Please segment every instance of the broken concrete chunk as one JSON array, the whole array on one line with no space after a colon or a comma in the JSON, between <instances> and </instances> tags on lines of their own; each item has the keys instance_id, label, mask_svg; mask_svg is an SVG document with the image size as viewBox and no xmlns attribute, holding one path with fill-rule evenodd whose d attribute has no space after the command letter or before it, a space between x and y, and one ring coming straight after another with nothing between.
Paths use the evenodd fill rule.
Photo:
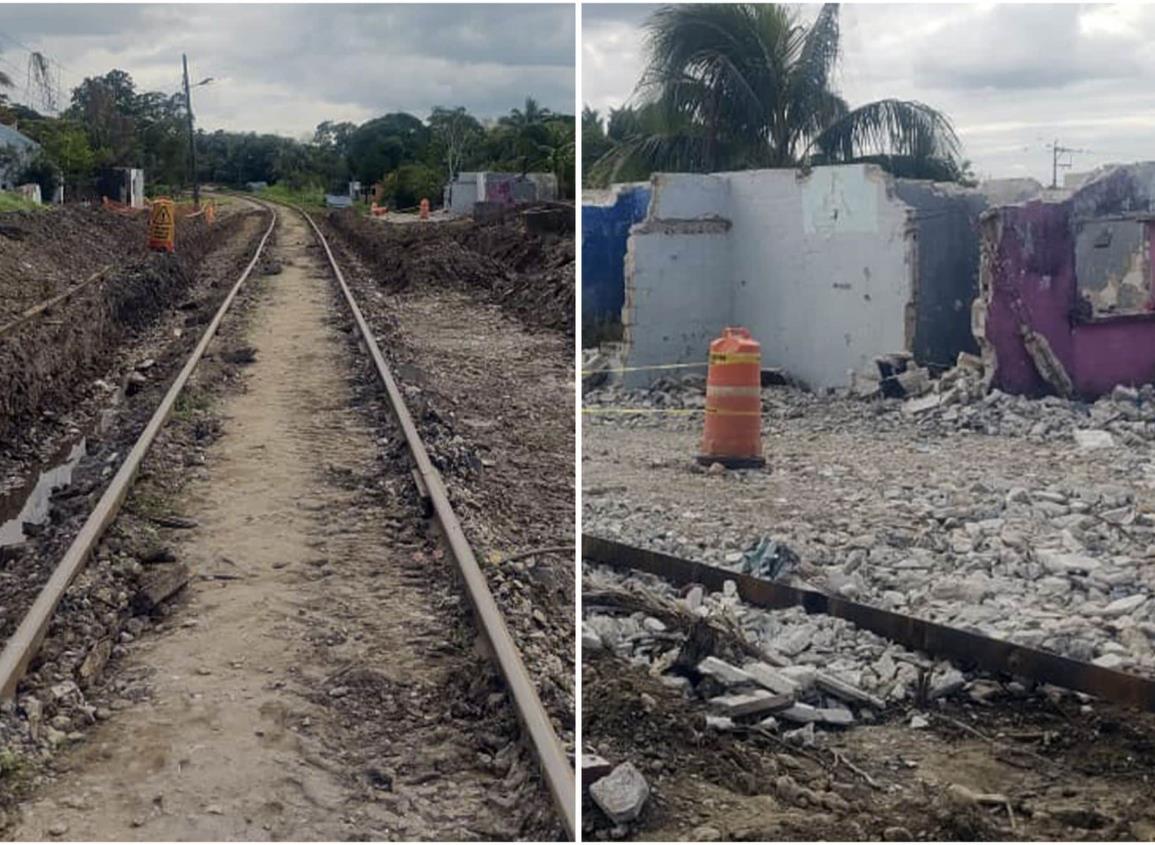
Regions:
<instances>
[{"instance_id":1,"label":"broken concrete chunk","mask_svg":"<svg viewBox=\"0 0 1155 845\"><path fill-rule=\"evenodd\" d=\"M790 706L794 700L791 695L778 695L762 690L757 690L749 694L718 696L709 700L710 704L732 718L753 715L780 710Z\"/></svg>"},{"instance_id":2,"label":"broken concrete chunk","mask_svg":"<svg viewBox=\"0 0 1155 845\"><path fill-rule=\"evenodd\" d=\"M697 665L698 672L713 678L726 686L735 686L743 684L751 684L755 683L754 679L743 671L713 656L708 656Z\"/></svg>"},{"instance_id":3,"label":"broken concrete chunk","mask_svg":"<svg viewBox=\"0 0 1155 845\"><path fill-rule=\"evenodd\" d=\"M909 415L916 415L936 408L945 403L945 394L928 394L928 395L907 400L902 407L903 412Z\"/></svg>"},{"instance_id":4,"label":"broken concrete chunk","mask_svg":"<svg viewBox=\"0 0 1155 845\"><path fill-rule=\"evenodd\" d=\"M789 743L803 747L813 747L816 743L815 729L813 723L808 723L803 727L784 732L783 739Z\"/></svg>"},{"instance_id":5,"label":"broken concrete chunk","mask_svg":"<svg viewBox=\"0 0 1155 845\"><path fill-rule=\"evenodd\" d=\"M815 685L817 675L817 671L813 666L800 665L783 667L778 671L798 685L798 688L803 691L810 689Z\"/></svg>"},{"instance_id":6,"label":"broken concrete chunk","mask_svg":"<svg viewBox=\"0 0 1155 845\"><path fill-rule=\"evenodd\" d=\"M831 708L816 708L819 720L827 724L841 726L849 726L855 722L853 714L849 709L838 707Z\"/></svg>"},{"instance_id":7,"label":"broken concrete chunk","mask_svg":"<svg viewBox=\"0 0 1155 845\"><path fill-rule=\"evenodd\" d=\"M818 708L801 702L797 702L789 707L780 711L777 715L779 718L798 723L806 724L821 720Z\"/></svg>"},{"instance_id":8,"label":"broken concrete chunk","mask_svg":"<svg viewBox=\"0 0 1155 845\"><path fill-rule=\"evenodd\" d=\"M929 698L933 700L951 695L962 689L966 682L964 675L957 670L952 669L947 672L938 680L929 692Z\"/></svg>"},{"instance_id":9,"label":"broken concrete chunk","mask_svg":"<svg viewBox=\"0 0 1155 845\"><path fill-rule=\"evenodd\" d=\"M817 686L827 692L844 700L861 702L877 710L885 709L885 703L882 699L826 673L818 672L815 679Z\"/></svg>"},{"instance_id":10,"label":"broken concrete chunk","mask_svg":"<svg viewBox=\"0 0 1155 845\"><path fill-rule=\"evenodd\" d=\"M930 726L929 720L922 715L916 714L911 718L910 727L914 729L924 729Z\"/></svg>"},{"instance_id":11,"label":"broken concrete chunk","mask_svg":"<svg viewBox=\"0 0 1155 845\"><path fill-rule=\"evenodd\" d=\"M592 784L590 788L590 797L614 824L623 824L636 820L639 816L649 796L650 790L645 778L631 762L625 762L616 767L611 773Z\"/></svg>"},{"instance_id":12,"label":"broken concrete chunk","mask_svg":"<svg viewBox=\"0 0 1155 845\"><path fill-rule=\"evenodd\" d=\"M1115 441L1113 435L1109 432L1101 430L1087 429L1076 429L1073 434L1077 446L1081 449L1089 450L1103 448L1109 448L1115 446Z\"/></svg>"},{"instance_id":13,"label":"broken concrete chunk","mask_svg":"<svg viewBox=\"0 0 1155 845\"><path fill-rule=\"evenodd\" d=\"M1136 610L1146 602L1148 597L1142 594L1137 594L1114 600L1102 610L1102 616L1109 618L1114 618L1128 614Z\"/></svg>"},{"instance_id":14,"label":"broken concrete chunk","mask_svg":"<svg viewBox=\"0 0 1155 845\"><path fill-rule=\"evenodd\" d=\"M762 662L751 662L743 665L742 670L751 677L759 684L777 694L795 696L799 690L799 684L784 673Z\"/></svg>"},{"instance_id":15,"label":"broken concrete chunk","mask_svg":"<svg viewBox=\"0 0 1155 845\"><path fill-rule=\"evenodd\" d=\"M694 611L701 607L704 595L703 588L699 585L695 585L686 593L685 602L689 610Z\"/></svg>"},{"instance_id":16,"label":"broken concrete chunk","mask_svg":"<svg viewBox=\"0 0 1155 845\"><path fill-rule=\"evenodd\" d=\"M715 730L721 732L729 731L734 729L735 724L731 718L724 716L706 715L705 720L707 729Z\"/></svg>"}]
</instances>

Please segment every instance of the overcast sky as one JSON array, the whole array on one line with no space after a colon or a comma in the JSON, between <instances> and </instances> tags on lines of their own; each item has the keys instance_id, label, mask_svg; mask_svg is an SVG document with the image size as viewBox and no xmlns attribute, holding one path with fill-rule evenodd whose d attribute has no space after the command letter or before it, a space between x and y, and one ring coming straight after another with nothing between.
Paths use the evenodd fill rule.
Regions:
<instances>
[{"instance_id":1,"label":"overcast sky","mask_svg":"<svg viewBox=\"0 0 1155 845\"><path fill-rule=\"evenodd\" d=\"M180 84L181 52L188 52L192 81L212 77L217 81L192 93L199 128L273 132L298 137L326 119L360 122L393 111L407 111L425 118L434 105L463 106L478 117L498 117L532 96L549 109L572 114L575 95L574 46L575 11L572 5L65 5L0 5L0 68L17 82L14 99L23 100L29 49L40 50L60 63L65 98L81 79L119 68L130 73L140 89L175 92Z\"/></svg>"},{"instance_id":2,"label":"overcast sky","mask_svg":"<svg viewBox=\"0 0 1155 845\"><path fill-rule=\"evenodd\" d=\"M1071 156L1075 170L1086 170L1107 162L1155 160L1155 5L1086 6L1070 5L842 5L842 57L836 81L851 106L884 97L918 99L948 113L979 176L1032 176L1048 184L1051 177L1051 152L1046 146L1057 137L1061 145L1089 151ZM596 5L583 3L583 101L605 113L628 99L643 67L644 47L640 25L651 7L640 5ZM802 8L802 14L810 20L818 7Z\"/></svg>"}]
</instances>

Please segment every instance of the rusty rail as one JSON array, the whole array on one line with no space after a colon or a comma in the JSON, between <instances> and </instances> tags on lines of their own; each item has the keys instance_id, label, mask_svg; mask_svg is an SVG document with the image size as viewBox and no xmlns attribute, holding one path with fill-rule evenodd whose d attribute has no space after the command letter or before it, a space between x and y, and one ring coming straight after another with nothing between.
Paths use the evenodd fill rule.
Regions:
<instances>
[{"instance_id":1,"label":"rusty rail","mask_svg":"<svg viewBox=\"0 0 1155 845\"><path fill-rule=\"evenodd\" d=\"M47 311L56 305L70 298L86 288L91 284L103 278L111 269L111 265L104 267L67 290L28 308L15 318L0 327L0 337L5 336L35 317Z\"/></svg>"},{"instance_id":2,"label":"rusty rail","mask_svg":"<svg viewBox=\"0 0 1155 845\"><path fill-rule=\"evenodd\" d=\"M727 579L736 582L739 596L749 604L773 610L799 606L808 614L824 614L840 618L915 650L946 657L964 666L972 666L1084 692L1118 704L1155 712L1155 680L1097 666L1052 653L848 600L812 590L801 589L583 533L581 554L585 559L620 570L640 570L679 585L697 583L719 591Z\"/></svg>"},{"instance_id":3,"label":"rusty rail","mask_svg":"<svg viewBox=\"0 0 1155 845\"><path fill-rule=\"evenodd\" d=\"M371 329L358 306L326 239L308 213L297 208L312 229L327 256L330 266L388 396L394 414L401 428L438 522L460 571L480 629L490 646L498 667L509 689L515 708L540 764L541 771L567 833L572 838L576 833L574 772L532 681L450 502L442 477L431 461L396 382Z\"/></svg>"},{"instance_id":4,"label":"rusty rail","mask_svg":"<svg viewBox=\"0 0 1155 845\"><path fill-rule=\"evenodd\" d=\"M14 697L18 685L42 643L55 611L70 584L85 567L92 552L108 527L117 516L144 459L155 438L170 416L177 399L217 331L227 311L259 260L276 222L276 212L270 211L270 222L250 261L227 295L186 363L172 384L114 477L17 628L8 639L0 656L0 698L8 700Z\"/></svg>"}]
</instances>

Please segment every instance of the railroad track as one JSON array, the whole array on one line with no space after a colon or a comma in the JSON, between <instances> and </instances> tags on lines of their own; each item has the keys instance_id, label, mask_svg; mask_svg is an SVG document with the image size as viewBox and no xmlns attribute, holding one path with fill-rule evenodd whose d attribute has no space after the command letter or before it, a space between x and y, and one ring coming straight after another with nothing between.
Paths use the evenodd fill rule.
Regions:
<instances>
[{"instance_id":1,"label":"railroad track","mask_svg":"<svg viewBox=\"0 0 1155 845\"><path fill-rule=\"evenodd\" d=\"M585 533L582 543L582 558L624 572L635 571L649 573L678 586L698 584L721 592L726 581L734 581L741 600L766 610L800 607L808 614L823 614L838 617L914 650L951 659L961 664L1087 693L1124 706L1155 712L1155 680L1103 667L1044 651L815 591L797 588Z\"/></svg>"},{"instance_id":2,"label":"railroad track","mask_svg":"<svg viewBox=\"0 0 1155 845\"><path fill-rule=\"evenodd\" d=\"M323 233L305 210L244 198L269 212L269 223L250 261L230 290L132 448L0 654L0 696L12 700L23 677L42 644L55 613L70 584L82 572L104 534L116 518L155 439L168 420L182 392L246 281L261 259L281 213L299 213L307 223L322 251L374 366L416 468L414 477L423 498L428 500L440 531L458 568L479 629L490 646L489 652L507 687L516 712L564 829L571 838L576 832L574 772L494 598L452 506L443 479L429 457L395 379Z\"/></svg>"}]
</instances>

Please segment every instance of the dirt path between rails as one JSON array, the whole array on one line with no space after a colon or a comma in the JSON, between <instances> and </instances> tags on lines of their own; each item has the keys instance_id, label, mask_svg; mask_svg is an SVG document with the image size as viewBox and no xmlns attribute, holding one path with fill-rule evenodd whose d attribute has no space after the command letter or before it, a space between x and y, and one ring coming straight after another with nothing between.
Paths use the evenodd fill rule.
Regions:
<instances>
[{"instance_id":1,"label":"dirt path between rails","mask_svg":"<svg viewBox=\"0 0 1155 845\"><path fill-rule=\"evenodd\" d=\"M498 729L490 732L489 747L504 750L504 767L482 767L468 737L470 723L411 724L406 702L380 688L398 686L416 703L421 692L446 707L473 703L449 690L461 677L485 675L467 645L447 641L463 612L438 573L415 572L426 558L421 530L403 525L409 514L383 508L397 496L379 495L367 502L356 477L381 485L375 432L353 408L349 352L334 320L331 282L302 220L282 211L274 256L284 264L254 320L249 340L258 350L243 393L229 397L223 409L224 434L209 451L206 474L189 485L180 508L198 527L171 535L175 554L200 574L165 632L133 643L116 674L147 679L147 699L123 706L64 758L65 772L24 804L22 820L8 832L15 839L171 840L409 838L459 838L518 833L494 793L532 787L533 777ZM352 725L333 725L342 711L329 701L362 701L370 697L374 722L407 728L376 748L335 749ZM346 768L363 760L363 752L377 760L367 773ZM436 777L420 768L423 754L438 758L427 765Z\"/></svg>"}]
</instances>

